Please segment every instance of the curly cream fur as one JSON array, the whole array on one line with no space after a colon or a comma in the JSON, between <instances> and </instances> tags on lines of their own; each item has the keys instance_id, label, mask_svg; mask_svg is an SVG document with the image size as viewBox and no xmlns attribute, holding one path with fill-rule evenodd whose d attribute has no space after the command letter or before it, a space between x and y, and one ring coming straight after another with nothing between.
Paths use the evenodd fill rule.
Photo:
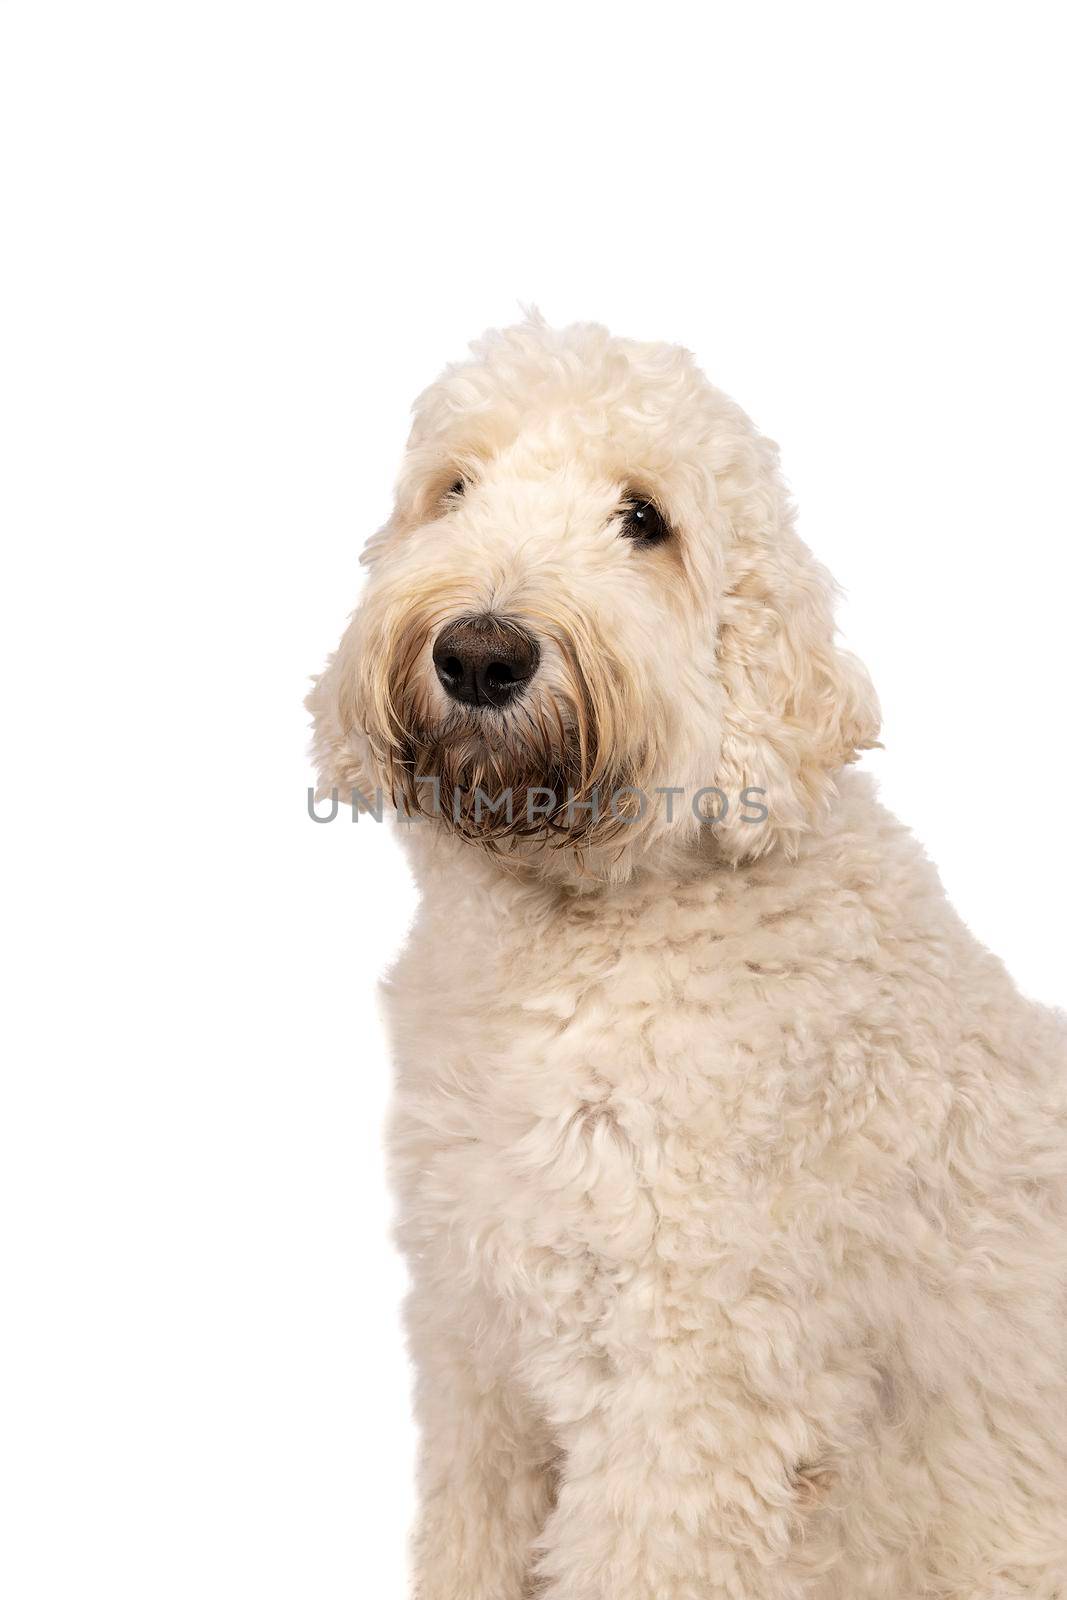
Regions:
<instances>
[{"instance_id":1,"label":"curly cream fur","mask_svg":"<svg viewBox=\"0 0 1067 1600\"><path fill-rule=\"evenodd\" d=\"M311 701L322 787L386 791L410 810L418 763L521 784L551 767L587 794L594 779L767 794L766 822L700 823L685 804L626 826L488 833L445 819L404 829L423 896L418 923L386 989L398 1072L391 1138L424 1450L414 1589L419 1600L1057 1600L1067 1597L1067 1043L1062 1019L1027 1002L956 917L916 843L877 803L868 778L842 769L877 738L877 705L862 669L834 645L831 584L796 536L773 449L678 349L615 340L597 326L553 331L536 319L483 341L420 399L392 520L369 544L367 593ZM445 619L491 608L523 621L542 641L542 667L529 689L529 717L456 724L433 673L429 650ZM652 550L620 538L620 500L636 488L670 516L672 539ZM444 493L459 473L471 484L459 502Z\"/></svg>"}]
</instances>

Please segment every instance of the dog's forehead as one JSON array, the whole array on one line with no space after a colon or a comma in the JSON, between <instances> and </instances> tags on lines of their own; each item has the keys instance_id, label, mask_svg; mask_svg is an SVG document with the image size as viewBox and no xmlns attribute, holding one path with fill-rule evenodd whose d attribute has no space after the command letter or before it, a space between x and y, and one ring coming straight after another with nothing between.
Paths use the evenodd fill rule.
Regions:
<instances>
[{"instance_id":1,"label":"dog's forehead","mask_svg":"<svg viewBox=\"0 0 1067 1600\"><path fill-rule=\"evenodd\" d=\"M609 493L636 470L644 470L634 446L625 444L617 435L589 436L581 431L574 416L552 414L526 422L510 440L498 442L491 451L478 454L478 479L488 487L526 485L530 487L593 489Z\"/></svg>"},{"instance_id":2,"label":"dog's forehead","mask_svg":"<svg viewBox=\"0 0 1067 1600\"><path fill-rule=\"evenodd\" d=\"M704 452L702 440L693 433L687 440L674 417L658 421L647 408L639 413L603 403L550 400L544 397L524 406L456 413L429 445L418 450L415 458L426 462L431 476L462 476L487 488L508 484L611 493L623 486L643 486L651 492L670 492L671 484L689 463L700 464Z\"/></svg>"}]
</instances>

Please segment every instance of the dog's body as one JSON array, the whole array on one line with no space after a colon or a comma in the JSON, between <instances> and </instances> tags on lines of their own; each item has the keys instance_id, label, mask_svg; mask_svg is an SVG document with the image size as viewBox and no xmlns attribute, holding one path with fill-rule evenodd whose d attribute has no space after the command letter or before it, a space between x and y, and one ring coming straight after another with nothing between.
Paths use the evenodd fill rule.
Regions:
<instances>
[{"instance_id":1,"label":"dog's body","mask_svg":"<svg viewBox=\"0 0 1067 1600\"><path fill-rule=\"evenodd\" d=\"M1063 1600L1067 1595L1067 1041L1061 1019L1025 1001L958 920L916 844L875 802L868 778L839 770L877 732L875 702L856 666L834 649L825 582L795 537L769 449L678 353L529 324L492 342L423 401L396 515L377 543L367 600L313 698L324 787L385 788L413 810L419 771L458 780L455 806L407 831L423 898L418 924L388 988L399 1078L392 1141L402 1237L414 1280L409 1315L424 1452L417 1600ZM479 831L468 790L491 774L522 791L552 777L589 801L591 774L652 790L715 784L735 809L718 827L697 821L687 799L621 825L564 816ZM462 660L435 648L454 618L503 611L536 638L502 705L456 689ZM663 510L655 539L633 535L619 501ZM736 798L749 785L766 794L767 816L745 827Z\"/></svg>"}]
</instances>

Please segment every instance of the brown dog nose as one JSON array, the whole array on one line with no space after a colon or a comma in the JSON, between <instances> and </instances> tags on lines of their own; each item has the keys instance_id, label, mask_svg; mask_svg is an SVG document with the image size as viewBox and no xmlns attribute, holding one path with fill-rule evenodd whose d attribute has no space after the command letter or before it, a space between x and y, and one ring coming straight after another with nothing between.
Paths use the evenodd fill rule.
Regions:
<instances>
[{"instance_id":1,"label":"brown dog nose","mask_svg":"<svg viewBox=\"0 0 1067 1600\"><path fill-rule=\"evenodd\" d=\"M438 678L451 698L466 704L502 708L519 695L536 671L540 654L538 643L521 625L511 619L486 613L456 621L443 630L434 645L433 659Z\"/></svg>"}]
</instances>

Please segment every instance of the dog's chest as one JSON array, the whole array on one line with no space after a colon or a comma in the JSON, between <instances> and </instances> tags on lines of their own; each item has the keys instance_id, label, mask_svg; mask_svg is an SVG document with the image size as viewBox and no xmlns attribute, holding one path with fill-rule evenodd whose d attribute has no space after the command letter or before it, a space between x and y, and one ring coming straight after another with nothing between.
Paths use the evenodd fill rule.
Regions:
<instances>
[{"instance_id":1,"label":"dog's chest","mask_svg":"<svg viewBox=\"0 0 1067 1600\"><path fill-rule=\"evenodd\" d=\"M505 940L489 961L465 933L443 946L431 922L416 935L390 990L399 1075L392 1143L406 1246L457 1284L476 1278L504 1298L550 1290L580 1299L604 1273L636 1274L655 1248L669 1248L676 1230L703 1226L698 1214L734 1186L732 1127L758 1128L754 1106L738 1118L738 1100L748 1095L750 1054L739 1052L715 1011L728 980L718 944L687 923L686 907L641 907L605 928L590 919L525 945Z\"/></svg>"},{"instance_id":2,"label":"dog's chest","mask_svg":"<svg viewBox=\"0 0 1067 1600\"><path fill-rule=\"evenodd\" d=\"M649 1186L660 1132L655 1110L640 1099L630 1078L645 1049L639 1037L600 1016L600 1006L590 996L579 1015L565 1020L548 1012L502 1003L475 1017L464 1005L439 1006L425 1019L429 1053L401 1068L392 1142L409 1225L422 1242L490 1275L523 1274L539 1251L555 1257L593 1253L630 1260L646 1249L656 1220Z\"/></svg>"}]
</instances>

